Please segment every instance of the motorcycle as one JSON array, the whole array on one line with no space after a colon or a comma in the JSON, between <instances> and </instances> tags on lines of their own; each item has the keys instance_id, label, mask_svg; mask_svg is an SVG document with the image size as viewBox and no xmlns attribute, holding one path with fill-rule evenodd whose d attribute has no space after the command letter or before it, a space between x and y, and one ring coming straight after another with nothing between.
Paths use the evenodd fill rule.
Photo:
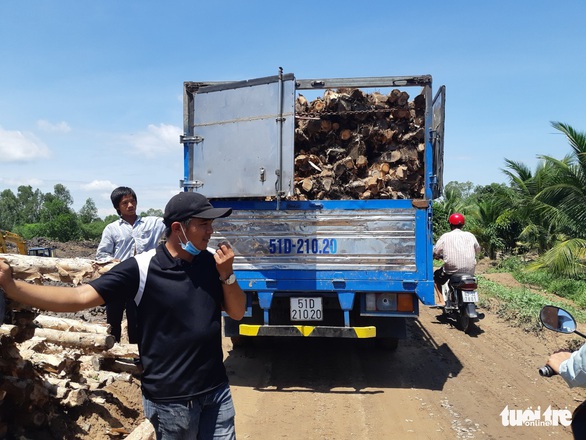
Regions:
<instances>
[{"instance_id":1,"label":"motorcycle","mask_svg":"<svg viewBox=\"0 0 586 440\"><path fill-rule=\"evenodd\" d=\"M445 304L443 308L443 313L449 317L455 320L458 328L466 333L470 331L473 323L484 318L484 314L476 312L476 304L478 301L477 280L475 276L467 274L454 274L449 277L447 282L442 285L442 293L444 298Z\"/></svg>"},{"instance_id":2,"label":"motorcycle","mask_svg":"<svg viewBox=\"0 0 586 440\"><path fill-rule=\"evenodd\" d=\"M547 305L541 309L539 317L542 324L546 328L555 332L570 334L574 333L586 339L586 335L578 331L576 322L573 316L567 311L559 307ZM574 439L586 439L586 400L574 410L572 417L571 427ZM544 377L550 377L557 374L548 364L539 368L539 374Z\"/></svg>"}]
</instances>

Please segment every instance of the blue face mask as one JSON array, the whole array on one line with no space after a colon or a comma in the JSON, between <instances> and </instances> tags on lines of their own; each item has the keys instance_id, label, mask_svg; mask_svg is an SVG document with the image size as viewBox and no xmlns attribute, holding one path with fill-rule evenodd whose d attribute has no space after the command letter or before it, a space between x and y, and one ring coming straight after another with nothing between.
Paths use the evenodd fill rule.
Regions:
<instances>
[{"instance_id":1,"label":"blue face mask","mask_svg":"<svg viewBox=\"0 0 586 440\"><path fill-rule=\"evenodd\" d=\"M197 256L201 251L196 248L192 243L191 241L187 240L187 238L182 225L181 227L182 231L187 241L188 242L184 244L179 238L181 248L190 254L194 256Z\"/></svg>"}]
</instances>

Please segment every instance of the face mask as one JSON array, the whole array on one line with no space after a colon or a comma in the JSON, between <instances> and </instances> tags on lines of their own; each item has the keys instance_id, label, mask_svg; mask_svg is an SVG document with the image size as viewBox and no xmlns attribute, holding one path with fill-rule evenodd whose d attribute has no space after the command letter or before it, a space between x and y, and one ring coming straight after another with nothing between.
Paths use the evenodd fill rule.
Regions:
<instances>
[{"instance_id":1,"label":"face mask","mask_svg":"<svg viewBox=\"0 0 586 440\"><path fill-rule=\"evenodd\" d=\"M190 254L194 256L197 256L201 251L196 248L187 238L182 226L181 224L181 228L185 238L188 242L184 244L179 238L181 248Z\"/></svg>"}]
</instances>

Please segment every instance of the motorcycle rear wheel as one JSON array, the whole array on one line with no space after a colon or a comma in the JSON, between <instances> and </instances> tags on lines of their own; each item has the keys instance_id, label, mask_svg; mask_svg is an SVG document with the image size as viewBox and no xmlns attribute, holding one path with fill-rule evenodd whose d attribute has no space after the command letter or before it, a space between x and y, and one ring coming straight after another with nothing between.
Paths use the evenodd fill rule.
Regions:
<instances>
[{"instance_id":1,"label":"motorcycle rear wheel","mask_svg":"<svg viewBox=\"0 0 586 440\"><path fill-rule=\"evenodd\" d=\"M458 311L457 321L457 325L458 329L466 333L468 333L470 330L472 324L472 320L470 318L466 313L465 309L462 306Z\"/></svg>"}]
</instances>

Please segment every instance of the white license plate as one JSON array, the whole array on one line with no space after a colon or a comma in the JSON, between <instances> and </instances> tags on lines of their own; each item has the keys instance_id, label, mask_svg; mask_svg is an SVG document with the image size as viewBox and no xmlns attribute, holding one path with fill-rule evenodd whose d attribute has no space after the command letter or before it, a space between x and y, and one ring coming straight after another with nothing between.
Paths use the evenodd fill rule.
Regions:
<instances>
[{"instance_id":1,"label":"white license plate","mask_svg":"<svg viewBox=\"0 0 586 440\"><path fill-rule=\"evenodd\" d=\"M323 319L322 297L292 297L290 300L290 317L291 321L322 321Z\"/></svg>"},{"instance_id":2,"label":"white license plate","mask_svg":"<svg viewBox=\"0 0 586 440\"><path fill-rule=\"evenodd\" d=\"M462 291L462 298L463 302L474 302L474 303L478 302L478 295L477 291Z\"/></svg>"}]
</instances>

